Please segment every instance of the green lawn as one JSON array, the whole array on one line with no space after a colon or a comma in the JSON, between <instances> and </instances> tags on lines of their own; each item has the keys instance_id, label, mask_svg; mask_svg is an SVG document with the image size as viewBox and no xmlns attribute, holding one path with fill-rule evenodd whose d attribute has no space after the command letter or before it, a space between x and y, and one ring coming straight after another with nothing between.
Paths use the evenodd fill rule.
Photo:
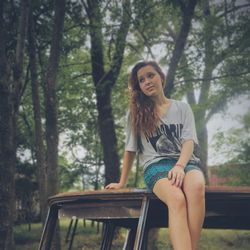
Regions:
<instances>
[{"instance_id":1,"label":"green lawn","mask_svg":"<svg viewBox=\"0 0 250 250\"><path fill-rule=\"evenodd\" d=\"M200 244L200 250L246 250L250 249L250 231L236 230L211 230L203 229ZM82 250L90 250L99 249L101 238L101 233L97 233L97 228L91 226L90 222L88 222L86 227L83 226L83 222L79 220L77 231L73 245L73 249ZM15 227L15 234L16 250L33 250L38 248L39 241L41 234L42 229L40 224L31 224L31 231L28 231L28 224L24 225L19 225ZM171 249L169 240L168 231L167 229L161 229L158 238L157 242L154 243L154 248L159 250L164 249ZM66 250L67 246L65 243L65 237L69 223L68 219L60 222L61 236L61 242L62 250ZM121 230L119 235L115 238L113 249L117 250L122 249L123 243L126 236L126 230Z\"/></svg>"}]
</instances>

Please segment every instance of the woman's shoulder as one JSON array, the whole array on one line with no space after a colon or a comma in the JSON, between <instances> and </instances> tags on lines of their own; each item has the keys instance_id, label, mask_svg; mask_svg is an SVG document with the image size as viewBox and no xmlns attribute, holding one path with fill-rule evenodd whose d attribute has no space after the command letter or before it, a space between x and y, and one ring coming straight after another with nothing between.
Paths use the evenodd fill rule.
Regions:
<instances>
[{"instance_id":1,"label":"woman's shoulder","mask_svg":"<svg viewBox=\"0 0 250 250\"><path fill-rule=\"evenodd\" d=\"M179 100L170 99L173 106L177 106L176 107L184 109L189 107L189 104L183 101Z\"/></svg>"}]
</instances>

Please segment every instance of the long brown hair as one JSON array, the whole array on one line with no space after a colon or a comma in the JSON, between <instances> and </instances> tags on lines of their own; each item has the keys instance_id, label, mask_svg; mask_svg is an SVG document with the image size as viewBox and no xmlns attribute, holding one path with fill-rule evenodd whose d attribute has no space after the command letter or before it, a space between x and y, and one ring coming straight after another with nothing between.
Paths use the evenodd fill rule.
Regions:
<instances>
[{"instance_id":1,"label":"long brown hair","mask_svg":"<svg viewBox=\"0 0 250 250\"><path fill-rule=\"evenodd\" d=\"M143 61L138 63L132 68L129 80L129 84L130 100L130 110L132 126L133 131L135 135L140 136L142 132L148 133L152 133L156 128L158 124L159 120L159 116L154 102L151 98L147 96L141 91L137 75L138 71L142 68L146 66L152 66L160 76L162 80L163 86L164 88L165 84L165 76L160 67L156 62L152 61Z\"/></svg>"}]
</instances>

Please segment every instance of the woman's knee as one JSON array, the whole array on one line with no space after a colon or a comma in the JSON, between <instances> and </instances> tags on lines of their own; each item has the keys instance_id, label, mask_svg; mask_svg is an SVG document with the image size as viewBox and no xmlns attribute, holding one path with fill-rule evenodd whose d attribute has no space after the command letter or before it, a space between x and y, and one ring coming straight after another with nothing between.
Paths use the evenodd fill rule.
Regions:
<instances>
[{"instance_id":1,"label":"woman's knee","mask_svg":"<svg viewBox=\"0 0 250 250\"><path fill-rule=\"evenodd\" d=\"M204 198L205 196L205 185L203 181L199 180L195 181L186 185L185 184L183 189L186 196L186 197L191 198L196 200L200 200Z\"/></svg>"},{"instance_id":2,"label":"woman's knee","mask_svg":"<svg viewBox=\"0 0 250 250\"><path fill-rule=\"evenodd\" d=\"M173 193L168 199L166 202L167 205L169 209L172 209L173 211L177 211L177 212L182 209L186 209L186 201L185 196L182 190L178 188L178 191L174 192Z\"/></svg>"},{"instance_id":3,"label":"woman's knee","mask_svg":"<svg viewBox=\"0 0 250 250\"><path fill-rule=\"evenodd\" d=\"M173 211L178 211L179 209L184 208L186 209L186 201L184 193L182 189L172 185L170 181L167 179L162 179L156 183L154 187L153 191L158 198L164 203L165 203L167 207L171 209L173 208Z\"/></svg>"}]
</instances>

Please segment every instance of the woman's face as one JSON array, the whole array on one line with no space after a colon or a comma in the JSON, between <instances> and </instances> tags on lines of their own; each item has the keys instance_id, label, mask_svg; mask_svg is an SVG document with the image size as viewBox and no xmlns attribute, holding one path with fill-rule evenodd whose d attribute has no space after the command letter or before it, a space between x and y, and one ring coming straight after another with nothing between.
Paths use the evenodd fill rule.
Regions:
<instances>
[{"instance_id":1,"label":"woman's face","mask_svg":"<svg viewBox=\"0 0 250 250\"><path fill-rule=\"evenodd\" d=\"M147 96L151 97L155 97L162 93L163 89L163 82L160 75L159 74L151 65L146 65L148 66L143 67L138 70L137 75L138 80L141 91Z\"/></svg>"}]
</instances>

